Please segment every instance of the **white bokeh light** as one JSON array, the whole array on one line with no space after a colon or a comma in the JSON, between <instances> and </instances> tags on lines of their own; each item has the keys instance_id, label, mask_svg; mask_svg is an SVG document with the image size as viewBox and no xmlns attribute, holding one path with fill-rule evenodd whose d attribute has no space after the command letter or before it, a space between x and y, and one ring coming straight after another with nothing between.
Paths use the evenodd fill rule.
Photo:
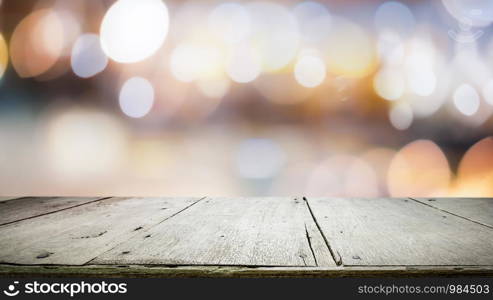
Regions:
<instances>
[{"instance_id":1,"label":"white bokeh light","mask_svg":"<svg viewBox=\"0 0 493 300\"><path fill-rule=\"evenodd\" d=\"M390 31L386 31L378 34L377 48L380 60L386 65L392 65L394 66L399 65L403 62L405 54L405 50L404 43L400 35L394 32Z\"/></svg>"},{"instance_id":2,"label":"white bokeh light","mask_svg":"<svg viewBox=\"0 0 493 300\"><path fill-rule=\"evenodd\" d=\"M324 5L317 2L309 1L305 1L298 4L293 8L293 12L299 24L301 36L304 41L311 43L316 43L320 41L328 35L331 29L331 16L328 9Z\"/></svg>"},{"instance_id":3,"label":"white bokeh light","mask_svg":"<svg viewBox=\"0 0 493 300\"><path fill-rule=\"evenodd\" d=\"M264 2L253 2L246 5L252 18L252 35L251 39L259 53L263 70L268 71L276 71L286 66L296 55L300 42L300 35L297 21L292 13L283 6L276 3Z\"/></svg>"},{"instance_id":4,"label":"white bokeh light","mask_svg":"<svg viewBox=\"0 0 493 300\"><path fill-rule=\"evenodd\" d=\"M300 58L296 63L294 73L295 78L300 85L310 88L315 87L321 84L324 80L326 76L326 69L324 61L318 57L309 55L305 55Z\"/></svg>"},{"instance_id":5,"label":"white bokeh light","mask_svg":"<svg viewBox=\"0 0 493 300\"><path fill-rule=\"evenodd\" d=\"M401 35L409 35L414 29L416 21L413 14L409 8L405 4L398 2L393 1L389 1L384 3L379 6L375 14L375 25L378 31L382 32L389 31L395 32Z\"/></svg>"},{"instance_id":6,"label":"white bokeh light","mask_svg":"<svg viewBox=\"0 0 493 300\"><path fill-rule=\"evenodd\" d=\"M215 8L210 14L208 20L208 25L210 30L222 38L226 43L237 43L242 41L247 38L251 31L251 19L247 10L240 3L222 3Z\"/></svg>"},{"instance_id":7,"label":"white bokeh light","mask_svg":"<svg viewBox=\"0 0 493 300\"><path fill-rule=\"evenodd\" d=\"M152 107L154 102L154 89L151 83L147 79L139 77L134 77L127 80L122 87L120 93L119 97L119 101L120 107L124 114L130 117L135 118L140 118L148 114Z\"/></svg>"},{"instance_id":8,"label":"white bokeh light","mask_svg":"<svg viewBox=\"0 0 493 300\"><path fill-rule=\"evenodd\" d=\"M164 41L168 32L169 22L168 11L166 5L160 0L142 0L138 1L130 0L119 0L112 5L105 15L101 25L101 39L102 47L107 56L118 62L125 63L131 63L140 61L152 55L160 48Z\"/></svg>"},{"instance_id":9,"label":"white bokeh light","mask_svg":"<svg viewBox=\"0 0 493 300\"><path fill-rule=\"evenodd\" d=\"M47 147L50 163L56 172L65 179L75 179L87 176L96 176L110 172L118 168L119 164L124 160L124 150L126 146L126 137L124 129L116 118L101 112L86 110L69 110L57 115L48 123L46 133Z\"/></svg>"},{"instance_id":10,"label":"white bokeh light","mask_svg":"<svg viewBox=\"0 0 493 300\"><path fill-rule=\"evenodd\" d=\"M84 78L89 78L103 71L106 67L108 63L108 59L101 48L99 36L95 34L84 34L77 39L72 50L71 61L71 66L74 73L78 76Z\"/></svg>"},{"instance_id":11,"label":"white bokeh light","mask_svg":"<svg viewBox=\"0 0 493 300\"><path fill-rule=\"evenodd\" d=\"M245 83L250 82L254 80L258 77L261 72L261 65L259 56L255 52L249 45L239 45L233 49L228 60L226 70L227 73L232 80L239 83Z\"/></svg>"},{"instance_id":12,"label":"white bokeh light","mask_svg":"<svg viewBox=\"0 0 493 300\"><path fill-rule=\"evenodd\" d=\"M493 1L489 0L442 0L442 2L448 12L458 21L463 23L467 22L476 27L480 26L482 27L487 26L492 23L493 19Z\"/></svg>"},{"instance_id":13,"label":"white bokeh light","mask_svg":"<svg viewBox=\"0 0 493 300\"><path fill-rule=\"evenodd\" d=\"M173 51L170 58L170 64L172 75L178 80L184 82L191 82L198 79L213 79L223 74L224 62L224 56L222 50L214 45L205 43L201 44L197 43L181 43Z\"/></svg>"},{"instance_id":14,"label":"white bokeh light","mask_svg":"<svg viewBox=\"0 0 493 300\"><path fill-rule=\"evenodd\" d=\"M398 99L402 97L405 91L405 80L403 75L399 70L389 69L384 69L379 72L375 77L373 85L376 92L379 96L387 100L393 101Z\"/></svg>"},{"instance_id":15,"label":"white bokeh light","mask_svg":"<svg viewBox=\"0 0 493 300\"><path fill-rule=\"evenodd\" d=\"M404 103L400 103L391 108L389 112L389 118L391 123L396 129L400 130L404 130L409 128L412 123L413 119L413 111L409 104Z\"/></svg>"},{"instance_id":16,"label":"white bokeh light","mask_svg":"<svg viewBox=\"0 0 493 300\"><path fill-rule=\"evenodd\" d=\"M230 82L229 79L221 78L205 80L200 80L196 83L201 93L206 97L216 99L220 99L224 97L228 91L230 86Z\"/></svg>"},{"instance_id":17,"label":"white bokeh light","mask_svg":"<svg viewBox=\"0 0 493 300\"><path fill-rule=\"evenodd\" d=\"M453 97L454 103L456 108L463 114L467 116L472 116L478 111L480 103L480 99L478 94L475 88L469 84L461 84L455 91Z\"/></svg>"},{"instance_id":18,"label":"white bokeh light","mask_svg":"<svg viewBox=\"0 0 493 300\"><path fill-rule=\"evenodd\" d=\"M432 95L435 90L437 83L437 79L434 72L428 69L417 69L413 68L413 69L407 71L407 79L408 87L410 91L419 96L428 96Z\"/></svg>"},{"instance_id":19,"label":"white bokeh light","mask_svg":"<svg viewBox=\"0 0 493 300\"><path fill-rule=\"evenodd\" d=\"M493 79L491 79L485 84L482 90L482 94L487 103L488 103L491 105L493 105Z\"/></svg>"}]
</instances>

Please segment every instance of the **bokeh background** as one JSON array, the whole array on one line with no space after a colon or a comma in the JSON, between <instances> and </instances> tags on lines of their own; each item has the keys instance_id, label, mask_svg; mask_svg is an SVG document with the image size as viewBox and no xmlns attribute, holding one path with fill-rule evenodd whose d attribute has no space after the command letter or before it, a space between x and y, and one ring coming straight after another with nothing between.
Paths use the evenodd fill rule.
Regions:
<instances>
[{"instance_id":1,"label":"bokeh background","mask_svg":"<svg viewBox=\"0 0 493 300\"><path fill-rule=\"evenodd\" d=\"M233 196L293 195L363 197L392 196L493 196L493 31L493 2L489 0L395 1L236 1L120 0L116 1L52 0L2 0L0 6L0 191L3 196L37 195L84 196L190 196L194 195Z\"/></svg>"}]
</instances>

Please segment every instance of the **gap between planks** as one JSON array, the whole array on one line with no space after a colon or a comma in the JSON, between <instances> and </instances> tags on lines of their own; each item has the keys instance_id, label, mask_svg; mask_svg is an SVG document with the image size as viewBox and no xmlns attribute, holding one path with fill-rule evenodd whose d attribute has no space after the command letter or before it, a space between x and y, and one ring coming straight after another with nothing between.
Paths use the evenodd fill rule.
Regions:
<instances>
[{"instance_id":1,"label":"gap between planks","mask_svg":"<svg viewBox=\"0 0 493 300\"><path fill-rule=\"evenodd\" d=\"M322 237L325 243L325 244L329 251L333 260L337 266L341 266L343 264L342 259L338 252L333 250L328 240L322 230L311 208L307 198L303 196L303 199L312 218L312 219L316 226L319 233ZM311 246L310 239L308 238L310 245L310 249L312 249ZM307 233L307 237L309 237L308 232ZM305 224L305 228L306 230L306 226Z\"/></svg>"},{"instance_id":2,"label":"gap between planks","mask_svg":"<svg viewBox=\"0 0 493 300\"><path fill-rule=\"evenodd\" d=\"M156 225L141 233L139 237L132 238L93 259L90 263L105 265L136 264L159 265L213 265L260 266L332 266L336 265L305 203L301 202L301 197L262 199L246 199L232 198L214 198L206 197L212 202L202 201L204 205L182 214L161 226ZM184 231L176 228L182 223L190 225L184 232L193 228L197 217L202 226L209 225L215 230L199 230L200 226L192 230L192 235L198 235L197 246L193 241L181 242L174 237L183 237ZM207 219L218 214L236 218L216 221ZM221 237L227 236L224 242L216 241L214 237L215 231L222 233ZM150 244L143 242L151 233L158 238ZM274 227L264 222L267 216L275 219ZM286 235L279 239L276 235L278 229ZM220 252L224 255L219 257L210 257L210 252L216 255ZM239 201L244 205L246 210L238 208ZM285 233L291 233L296 236L289 238ZM252 232L246 231L253 225ZM286 245L286 251L281 250ZM200 239L200 235L207 236ZM183 254L190 250L190 254ZM134 256L120 256L129 254ZM241 215L244 220L238 219ZM202 231L199 235L196 230ZM294 247L291 242L296 242ZM240 244L244 246L237 248ZM275 246L277 243L281 248Z\"/></svg>"},{"instance_id":3,"label":"gap between planks","mask_svg":"<svg viewBox=\"0 0 493 300\"><path fill-rule=\"evenodd\" d=\"M414 198L408 197L409 199L414 201L420 204L437 210L454 216L460 218L488 228L493 229L493 226L477 221L461 215L457 214L441 208L435 206L424 202Z\"/></svg>"},{"instance_id":4,"label":"gap between planks","mask_svg":"<svg viewBox=\"0 0 493 300\"><path fill-rule=\"evenodd\" d=\"M174 217L184 211L195 205L201 201L207 198L208 197L202 197L182 209L171 215L165 218L159 222L150 227L145 229L143 232L147 232L152 228ZM105 253L110 251L131 239L134 236L129 236L127 239L123 240L106 251L100 254L93 258L83 265L88 265L90 264L100 256Z\"/></svg>"},{"instance_id":5,"label":"gap between planks","mask_svg":"<svg viewBox=\"0 0 493 300\"><path fill-rule=\"evenodd\" d=\"M40 217L67 210L92 203L109 199L112 197L100 197L102 198L97 198L93 200L76 204L53 210L44 212L45 213L34 214L34 215L18 219L2 223L0 223L0 227L1 226L7 225L22 221ZM31 198L32 197L19 197L21 198L16 198L5 200L4 203L10 202L13 201L19 201L19 200ZM52 197L52 199L58 198L56 197Z\"/></svg>"}]
</instances>

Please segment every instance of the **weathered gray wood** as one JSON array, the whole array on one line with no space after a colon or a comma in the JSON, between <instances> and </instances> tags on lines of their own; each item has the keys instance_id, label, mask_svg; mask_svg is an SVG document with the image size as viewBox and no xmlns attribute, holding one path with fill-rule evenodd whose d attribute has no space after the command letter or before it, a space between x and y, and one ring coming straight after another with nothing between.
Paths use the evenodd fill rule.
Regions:
<instances>
[{"instance_id":1,"label":"weathered gray wood","mask_svg":"<svg viewBox=\"0 0 493 300\"><path fill-rule=\"evenodd\" d=\"M96 258L92 263L99 264L160 264L183 265L227 265L250 266L316 266L314 255L321 264L334 264L330 259L328 248L321 247L322 239L313 230L313 221L302 198L208 198L188 210L154 227L140 233L133 238ZM314 251L321 251L313 255Z\"/></svg>"},{"instance_id":2,"label":"weathered gray wood","mask_svg":"<svg viewBox=\"0 0 493 300\"><path fill-rule=\"evenodd\" d=\"M227 278L232 277L257 278L302 277L306 278L311 277L333 278L342 277L381 277L385 276L396 277L442 276L446 277L459 276L493 276L493 267L485 266L481 267L471 266L454 267L448 266L424 266L412 267L400 266L380 267L366 266L336 267L259 267L253 268L247 267L225 266L177 266L171 267L161 266L135 265L124 266L100 265L74 266L22 266L0 265L0 277L69 277L84 278L89 277L104 278L127 277L131 278L160 277L170 278L175 277L189 278L194 277L218 277Z\"/></svg>"},{"instance_id":3,"label":"weathered gray wood","mask_svg":"<svg viewBox=\"0 0 493 300\"><path fill-rule=\"evenodd\" d=\"M0 262L20 264L54 264L77 265L86 263L98 255L125 241L141 231L153 226L174 215L197 202L199 198L110 198L50 214L6 225L0 227Z\"/></svg>"},{"instance_id":4,"label":"weathered gray wood","mask_svg":"<svg viewBox=\"0 0 493 300\"><path fill-rule=\"evenodd\" d=\"M12 197L0 197L0 202L11 200L16 199L21 197L16 197L10 196Z\"/></svg>"},{"instance_id":5,"label":"weathered gray wood","mask_svg":"<svg viewBox=\"0 0 493 300\"><path fill-rule=\"evenodd\" d=\"M431 198L423 199L416 198L416 200L426 205L429 205L438 209L444 210L451 213L493 228L493 198Z\"/></svg>"},{"instance_id":6,"label":"weathered gray wood","mask_svg":"<svg viewBox=\"0 0 493 300\"><path fill-rule=\"evenodd\" d=\"M486 227L421 204L409 199L362 199L308 198L307 200L318 222L334 253L341 257L343 265L441 265L493 265L493 230Z\"/></svg>"},{"instance_id":7,"label":"weathered gray wood","mask_svg":"<svg viewBox=\"0 0 493 300\"><path fill-rule=\"evenodd\" d=\"M102 198L88 198L66 197L61 198L51 197L23 197L25 198L13 199L2 202L0 202L0 225L3 225L17 221L26 219L54 212L84 204L100 199Z\"/></svg>"}]
</instances>

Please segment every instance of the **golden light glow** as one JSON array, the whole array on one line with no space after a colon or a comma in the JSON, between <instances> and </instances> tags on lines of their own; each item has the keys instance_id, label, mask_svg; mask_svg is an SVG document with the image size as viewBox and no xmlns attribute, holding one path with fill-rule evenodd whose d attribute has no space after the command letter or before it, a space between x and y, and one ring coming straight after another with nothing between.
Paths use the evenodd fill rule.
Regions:
<instances>
[{"instance_id":1,"label":"golden light glow","mask_svg":"<svg viewBox=\"0 0 493 300\"><path fill-rule=\"evenodd\" d=\"M489 137L479 141L466 152L461 161L458 170L457 183L453 191L452 196L461 197L493 197L493 137Z\"/></svg>"},{"instance_id":2,"label":"golden light glow","mask_svg":"<svg viewBox=\"0 0 493 300\"><path fill-rule=\"evenodd\" d=\"M12 36L10 44L10 52L12 64L14 68L20 77L34 77L42 74L51 68L57 61L61 55L64 48L64 31L61 20L55 11L47 9L42 9L33 12L22 20L17 26Z\"/></svg>"},{"instance_id":3,"label":"golden light glow","mask_svg":"<svg viewBox=\"0 0 493 300\"><path fill-rule=\"evenodd\" d=\"M0 79L2 78L3 74L4 74L8 64L8 48L5 40L1 33L0 36Z\"/></svg>"},{"instance_id":4,"label":"golden light glow","mask_svg":"<svg viewBox=\"0 0 493 300\"><path fill-rule=\"evenodd\" d=\"M326 52L328 68L329 72L338 75L349 77L362 77L371 73L376 66L376 51L374 43L371 40L369 34L356 24L341 18L335 18L333 25L333 29L326 42L327 48Z\"/></svg>"},{"instance_id":5,"label":"golden light glow","mask_svg":"<svg viewBox=\"0 0 493 300\"><path fill-rule=\"evenodd\" d=\"M451 172L449 168L448 162L442 150L434 143L428 140L417 140L407 145L398 152L394 157L390 165L387 177L387 182L390 195L394 197L424 197L447 196L451 178Z\"/></svg>"},{"instance_id":6,"label":"golden light glow","mask_svg":"<svg viewBox=\"0 0 493 300\"><path fill-rule=\"evenodd\" d=\"M230 87L230 83L229 79L225 78L218 78L216 79L209 79L199 80L197 83L199 89L204 96L210 98L214 98L219 99L223 98L228 91Z\"/></svg>"},{"instance_id":7,"label":"golden light glow","mask_svg":"<svg viewBox=\"0 0 493 300\"><path fill-rule=\"evenodd\" d=\"M119 123L113 118L105 114L99 112L84 110L74 110L61 113L51 120L47 129L48 151L49 157L55 171L66 178L70 178L84 176L91 174L104 174L116 168L121 161L125 146L125 137L122 129Z\"/></svg>"},{"instance_id":8,"label":"golden light glow","mask_svg":"<svg viewBox=\"0 0 493 300\"><path fill-rule=\"evenodd\" d=\"M404 95L405 89L405 81L404 77L401 72L397 69L388 68L382 70L377 73L374 79L373 84L376 93L381 97L387 100L391 101L396 100L400 98Z\"/></svg>"},{"instance_id":9,"label":"golden light glow","mask_svg":"<svg viewBox=\"0 0 493 300\"><path fill-rule=\"evenodd\" d=\"M189 82L200 79L215 79L222 76L224 74L225 64L224 52L221 48L211 43L191 42L178 45L172 52L170 59L171 72L175 78L183 82Z\"/></svg>"}]
</instances>

